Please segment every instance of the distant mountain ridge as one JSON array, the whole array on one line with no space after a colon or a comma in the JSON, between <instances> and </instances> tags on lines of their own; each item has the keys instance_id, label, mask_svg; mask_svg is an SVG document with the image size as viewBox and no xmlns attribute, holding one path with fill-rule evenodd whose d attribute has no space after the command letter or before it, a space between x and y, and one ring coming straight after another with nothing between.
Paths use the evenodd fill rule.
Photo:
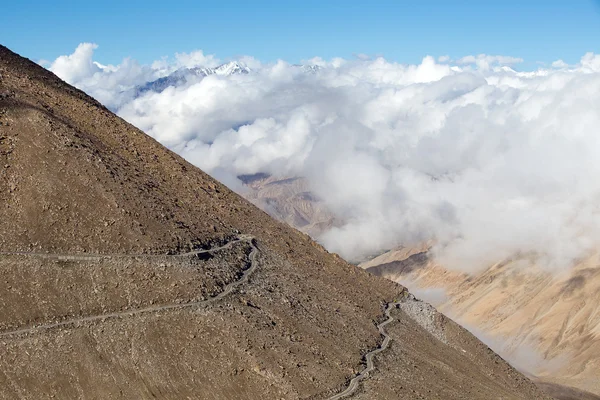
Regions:
<instances>
[{"instance_id":1,"label":"distant mountain ridge","mask_svg":"<svg viewBox=\"0 0 600 400\"><path fill-rule=\"evenodd\" d=\"M247 175L238 177L249 190L243 192L244 197L274 217L307 234L316 239L324 233L341 222L334 215L325 204L311 189L307 179L299 177L277 177L262 173Z\"/></svg>"},{"instance_id":2,"label":"distant mountain ridge","mask_svg":"<svg viewBox=\"0 0 600 400\"><path fill-rule=\"evenodd\" d=\"M168 75L138 86L134 88L135 98L149 91L159 93L172 86L175 87L181 86L191 80L199 80L209 75L227 76L251 73L251 69L241 62L237 61L232 61L220 65L214 68L201 66L189 68L181 68Z\"/></svg>"},{"instance_id":3,"label":"distant mountain ridge","mask_svg":"<svg viewBox=\"0 0 600 400\"><path fill-rule=\"evenodd\" d=\"M232 61L220 65L214 68L210 67L201 66L181 68L173 72L166 76L147 82L132 89L134 98L141 96L148 92L160 93L170 87L177 87L182 86L189 82L199 81L208 76L214 75L221 76L247 75L256 71L247 66L246 64L240 61ZM295 64L294 67L296 67L305 74L315 74L324 68L318 65L302 64Z\"/></svg>"}]
</instances>

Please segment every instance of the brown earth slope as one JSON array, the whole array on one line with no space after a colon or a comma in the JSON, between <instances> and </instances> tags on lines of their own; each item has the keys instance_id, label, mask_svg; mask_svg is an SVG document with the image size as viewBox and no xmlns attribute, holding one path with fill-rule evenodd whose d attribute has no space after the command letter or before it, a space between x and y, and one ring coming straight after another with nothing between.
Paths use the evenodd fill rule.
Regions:
<instances>
[{"instance_id":1,"label":"brown earth slope","mask_svg":"<svg viewBox=\"0 0 600 400\"><path fill-rule=\"evenodd\" d=\"M327 398L343 390L352 376L362 369L362 356L383 341L376 324L384 318L384 305L396 298L404 299L396 321L388 325L394 351L381 353L385 358L359 389L370 398L415 398L414 389L427 398L546 398L536 387L468 333L432 310L418 311L425 304L410 299L403 287L360 270L326 251L303 234L276 221L100 105L44 69L0 46L0 399L133 399L264 399ZM442 373L445 384L435 384Z\"/></svg>"},{"instance_id":2,"label":"brown earth slope","mask_svg":"<svg viewBox=\"0 0 600 400\"><path fill-rule=\"evenodd\" d=\"M431 257L426 245L420 248L394 250L361 265L367 270L395 281L407 284L415 293L434 303L439 310L463 325L475 330L502 355L523 371L553 385L544 383L546 390L561 388L555 391L563 398L575 398L574 391L558 385L571 386L600 396L600 255L596 254L582 259L569 270L560 272L544 270L533 259L517 258L498 263L475 275L469 275L444 268Z\"/></svg>"},{"instance_id":3,"label":"brown earth slope","mask_svg":"<svg viewBox=\"0 0 600 400\"><path fill-rule=\"evenodd\" d=\"M243 196L275 218L286 223L318 240L319 236L337 224L336 219L326 206L311 190L308 179L299 177L286 177L282 178L261 174L241 177L247 189Z\"/></svg>"}]
</instances>

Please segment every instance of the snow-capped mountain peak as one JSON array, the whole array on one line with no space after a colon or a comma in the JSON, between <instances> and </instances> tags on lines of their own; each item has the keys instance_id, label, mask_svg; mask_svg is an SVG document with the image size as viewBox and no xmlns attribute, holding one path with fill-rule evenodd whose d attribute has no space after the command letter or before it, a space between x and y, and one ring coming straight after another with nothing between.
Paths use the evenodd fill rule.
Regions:
<instances>
[{"instance_id":1,"label":"snow-capped mountain peak","mask_svg":"<svg viewBox=\"0 0 600 400\"><path fill-rule=\"evenodd\" d=\"M244 63L237 61L232 61L227 63L226 63L219 66L214 69L214 73L220 75L225 75L227 76L237 74L247 74L251 72L250 68L247 67Z\"/></svg>"},{"instance_id":2,"label":"snow-capped mountain peak","mask_svg":"<svg viewBox=\"0 0 600 400\"><path fill-rule=\"evenodd\" d=\"M244 63L237 61L233 61L221 65L215 68L203 67L181 68L168 75L139 86L135 88L135 98L150 91L159 93L171 86L176 87L180 86L186 83L190 80L198 80L210 75L227 76L250 73L251 71Z\"/></svg>"},{"instance_id":3,"label":"snow-capped mountain peak","mask_svg":"<svg viewBox=\"0 0 600 400\"><path fill-rule=\"evenodd\" d=\"M222 64L214 68L199 66L179 69L168 75L141 85L134 88L133 96L138 97L147 92L154 92L159 93L170 87L179 87L189 82L196 82L210 75L224 76L243 75L249 74L253 72L245 63L236 60ZM301 71L308 74L318 73L323 67L316 65L305 65L299 64L294 66L300 68Z\"/></svg>"}]
</instances>

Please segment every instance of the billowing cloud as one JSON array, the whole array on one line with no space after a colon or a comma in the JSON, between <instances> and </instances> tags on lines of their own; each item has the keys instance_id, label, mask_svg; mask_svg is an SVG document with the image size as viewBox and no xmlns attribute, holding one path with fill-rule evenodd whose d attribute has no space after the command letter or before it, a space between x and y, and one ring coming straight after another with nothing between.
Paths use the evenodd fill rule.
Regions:
<instances>
[{"instance_id":1,"label":"billowing cloud","mask_svg":"<svg viewBox=\"0 0 600 400\"><path fill-rule=\"evenodd\" d=\"M214 67L220 65L220 60L213 55L206 55L200 50L187 53L176 53L173 60L166 57L157 60L150 65L141 65L135 60L128 58L124 59L120 65L105 65L93 60L94 51L99 45L92 43L81 43L73 54L59 57L50 65L49 69L67 82L89 93L110 108L115 110L124 104L132 100L134 93L132 89L139 85L168 75L179 69L201 66L206 67Z\"/></svg>"},{"instance_id":2,"label":"billowing cloud","mask_svg":"<svg viewBox=\"0 0 600 400\"><path fill-rule=\"evenodd\" d=\"M102 70L102 69L95 64L92 59L93 53L98 46L92 43L81 43L76 49L74 53L70 55L59 56L50 66L50 70L69 83L74 84L78 83L83 79L87 78Z\"/></svg>"},{"instance_id":3,"label":"billowing cloud","mask_svg":"<svg viewBox=\"0 0 600 400\"><path fill-rule=\"evenodd\" d=\"M568 66L568 64L566 63L561 59L555 61L551 64L553 68L561 69L569 67Z\"/></svg>"},{"instance_id":4,"label":"billowing cloud","mask_svg":"<svg viewBox=\"0 0 600 400\"><path fill-rule=\"evenodd\" d=\"M508 67L523 60L511 57L481 55L465 57L455 62L426 56L419 65L403 65L380 58L312 59L303 67L280 61L266 65L250 57L244 58L252 73L227 76L214 74L169 87L159 93L148 91L136 97L127 89L199 62L214 66L219 60L199 52L158 61L147 67L128 59L118 66L102 66L92 61L93 45L82 44L73 55L58 57L50 69L109 105L123 117L200 167L236 188L242 187L236 176L261 172L278 175L307 177L314 191L344 223L326 232L319 240L329 248L352 260L399 245L434 239L438 258L448 266L470 271L518 254L525 255L550 268L566 268L577 258L597 248L600 241L600 181L600 110L600 55L586 54L577 65L518 72Z\"/></svg>"},{"instance_id":5,"label":"billowing cloud","mask_svg":"<svg viewBox=\"0 0 600 400\"><path fill-rule=\"evenodd\" d=\"M205 55L201 50L197 50L189 53L175 53L176 65L179 67L184 67L189 68L198 66L211 67L216 67L220 64L220 60L213 55Z\"/></svg>"},{"instance_id":6,"label":"billowing cloud","mask_svg":"<svg viewBox=\"0 0 600 400\"><path fill-rule=\"evenodd\" d=\"M476 65L479 70L487 70L493 67L497 67L508 66L524 62L522 58L520 58L507 56L495 55L480 54L476 56L471 55L460 58L455 62L459 65L463 65L472 64Z\"/></svg>"}]
</instances>

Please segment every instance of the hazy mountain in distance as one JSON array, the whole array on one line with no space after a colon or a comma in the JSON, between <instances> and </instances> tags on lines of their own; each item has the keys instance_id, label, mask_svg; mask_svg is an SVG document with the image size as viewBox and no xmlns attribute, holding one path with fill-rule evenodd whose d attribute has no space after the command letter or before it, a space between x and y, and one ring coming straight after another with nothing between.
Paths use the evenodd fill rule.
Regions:
<instances>
[{"instance_id":1,"label":"hazy mountain in distance","mask_svg":"<svg viewBox=\"0 0 600 400\"><path fill-rule=\"evenodd\" d=\"M244 197L274 217L307 234L316 239L322 234L337 223L335 217L321 200L311 191L309 183L306 178L294 177L279 178L265 174L256 174L239 177L249 190L244 193Z\"/></svg>"},{"instance_id":2,"label":"hazy mountain in distance","mask_svg":"<svg viewBox=\"0 0 600 400\"><path fill-rule=\"evenodd\" d=\"M246 64L240 61L231 61L214 68L201 66L188 68L181 68L168 75L135 87L132 91L133 98L138 97L148 92L154 92L159 93L170 87L178 87L190 82L199 81L205 77L212 75L221 76L246 75L254 72ZM295 66L305 73L310 74L316 73L323 68L317 65L304 65L300 64Z\"/></svg>"},{"instance_id":3,"label":"hazy mountain in distance","mask_svg":"<svg viewBox=\"0 0 600 400\"><path fill-rule=\"evenodd\" d=\"M252 71L243 63L237 61L233 61L221 65L215 68L205 67L182 68L164 77L148 82L133 89L135 98L149 91L159 93L169 87L178 87L192 80L199 80L209 75L228 76L240 74L247 74Z\"/></svg>"}]
</instances>

